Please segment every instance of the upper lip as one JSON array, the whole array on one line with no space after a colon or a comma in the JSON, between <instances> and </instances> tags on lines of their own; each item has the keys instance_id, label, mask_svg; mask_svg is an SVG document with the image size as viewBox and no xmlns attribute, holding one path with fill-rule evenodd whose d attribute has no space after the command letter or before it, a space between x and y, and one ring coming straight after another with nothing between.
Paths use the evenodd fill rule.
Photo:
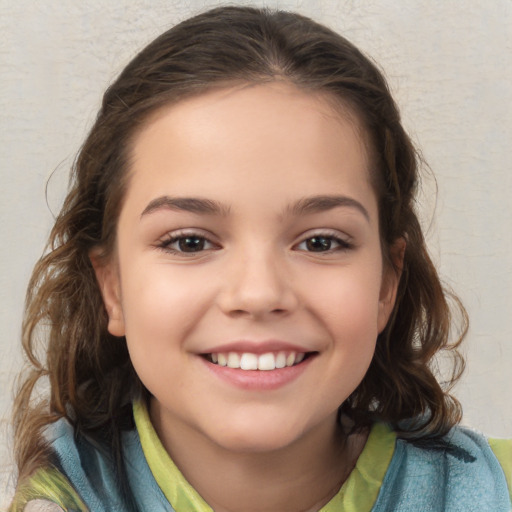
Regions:
<instances>
[{"instance_id":1,"label":"upper lip","mask_svg":"<svg viewBox=\"0 0 512 512\"><path fill-rule=\"evenodd\" d=\"M307 353L312 351L298 345L283 341L277 340L256 341L244 340L239 340L214 346L200 352L204 354L236 352L243 353L247 353L262 354L272 352L278 352L282 351L289 352Z\"/></svg>"}]
</instances>

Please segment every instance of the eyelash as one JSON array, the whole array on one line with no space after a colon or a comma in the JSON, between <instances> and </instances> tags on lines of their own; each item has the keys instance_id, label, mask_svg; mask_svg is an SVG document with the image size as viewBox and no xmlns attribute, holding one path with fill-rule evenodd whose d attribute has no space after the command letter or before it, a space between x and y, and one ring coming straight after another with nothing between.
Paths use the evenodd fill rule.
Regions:
<instances>
[{"instance_id":1,"label":"eyelash","mask_svg":"<svg viewBox=\"0 0 512 512\"><path fill-rule=\"evenodd\" d=\"M210 250L218 246L209 240L207 237L197 233L191 232L176 232L178 233L169 234L158 243L158 248L166 252L182 255L191 255L199 253L205 250ZM199 251L194 251L196 250L189 251L173 248L172 245L177 244L188 239L201 241L202 245ZM210 247L206 249L204 247L207 243Z\"/></svg>"},{"instance_id":2,"label":"eyelash","mask_svg":"<svg viewBox=\"0 0 512 512\"><path fill-rule=\"evenodd\" d=\"M158 248L168 253L183 255L191 255L218 248L220 247L214 243L205 236L192 232L179 232L174 234L170 234L159 242ZM320 232L314 233L293 246L293 248L298 248L302 245L317 239L317 241L323 240L328 242L328 247L324 250L307 250L303 249L304 252L326 254L341 251L347 251L354 248L353 243L349 240L344 239L329 232ZM193 250L189 251L171 247L175 244L179 244L187 239L191 240L195 240L199 242L199 250ZM333 243L338 246L332 247ZM205 248L206 244L210 247Z\"/></svg>"},{"instance_id":3,"label":"eyelash","mask_svg":"<svg viewBox=\"0 0 512 512\"><path fill-rule=\"evenodd\" d=\"M318 233L313 233L305 238L298 244L297 243L294 247L298 248L302 245L312 241L316 239L319 240L324 240L329 242L329 246L326 250L314 251L316 250L304 251L306 252L324 254L329 254L334 252L343 251L347 251L354 248L354 246L350 239L344 239L331 232L316 232ZM337 247L332 248L332 243L337 244Z\"/></svg>"}]
</instances>

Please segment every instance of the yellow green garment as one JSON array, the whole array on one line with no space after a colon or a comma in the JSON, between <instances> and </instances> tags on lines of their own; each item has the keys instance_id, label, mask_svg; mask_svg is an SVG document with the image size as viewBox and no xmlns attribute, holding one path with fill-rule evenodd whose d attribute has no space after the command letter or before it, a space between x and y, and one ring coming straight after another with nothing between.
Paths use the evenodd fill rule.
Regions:
<instances>
[{"instance_id":1,"label":"yellow green garment","mask_svg":"<svg viewBox=\"0 0 512 512\"><path fill-rule=\"evenodd\" d=\"M454 512L459 510L481 512L508 512L512 510L510 490L512 486L512 440L489 440L470 430L458 427L450 432L444 442L430 446L426 443L416 444L399 439L388 426L377 422L372 428L369 437L353 471L336 495L320 512L407 512L413 510ZM46 500L69 512L105 512L115 510L126 512L134 510L157 512L213 512L209 506L186 480L163 447L150 421L148 411L143 403L137 402L133 406L136 429L125 434L123 444L128 479L136 505L131 510L116 490L115 475L104 454L85 439L77 438L68 423L63 420L54 425L49 433L49 439L56 455L56 467L40 470L19 488L9 512L21 512L30 500ZM42 501L32 501L32 505L42 504Z\"/></svg>"}]
</instances>

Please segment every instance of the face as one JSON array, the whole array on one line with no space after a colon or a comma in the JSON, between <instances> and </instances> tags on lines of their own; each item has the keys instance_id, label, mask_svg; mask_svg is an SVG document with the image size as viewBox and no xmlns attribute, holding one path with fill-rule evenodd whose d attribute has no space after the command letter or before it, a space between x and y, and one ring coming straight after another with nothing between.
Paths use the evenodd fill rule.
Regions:
<instances>
[{"instance_id":1,"label":"face","mask_svg":"<svg viewBox=\"0 0 512 512\"><path fill-rule=\"evenodd\" d=\"M218 89L161 110L147 123L134 142L129 186L119 218L116 253L108 264L95 266L109 316L109 331L116 336L125 336L134 368L153 397L152 412L166 431L192 431L206 441L229 450L258 451L281 448L335 423L336 410L361 382L372 358L378 333L384 328L393 305L397 281L393 272L384 271L379 237L377 200L370 182L369 165L361 132L354 116L343 115L326 98L277 83Z\"/></svg>"}]
</instances>

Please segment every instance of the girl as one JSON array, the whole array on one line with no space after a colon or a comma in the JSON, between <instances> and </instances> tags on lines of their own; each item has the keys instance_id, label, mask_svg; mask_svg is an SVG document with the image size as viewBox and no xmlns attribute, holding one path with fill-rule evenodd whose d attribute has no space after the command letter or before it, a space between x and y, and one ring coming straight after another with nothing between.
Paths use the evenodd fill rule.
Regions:
<instances>
[{"instance_id":1,"label":"girl","mask_svg":"<svg viewBox=\"0 0 512 512\"><path fill-rule=\"evenodd\" d=\"M74 166L72 187L52 232L47 255L37 264L29 288L22 343L32 365L19 391L15 407L15 447L19 471L18 488L10 510L129 511L378 511L447 510L510 511L511 443L490 440L458 426L461 407L447 392L460 375L464 364L449 336L452 320L447 299L427 252L413 205L417 178L417 157L381 73L352 44L330 30L296 14L237 7L216 8L173 27L142 51L106 92L100 112ZM441 349L453 354L453 373L445 389L437 381L431 365ZM35 385L46 376L51 384L49 401L34 401ZM38 360L36 343L44 334L46 358ZM462 331L466 329L465 313L456 300Z\"/></svg>"}]
</instances>

